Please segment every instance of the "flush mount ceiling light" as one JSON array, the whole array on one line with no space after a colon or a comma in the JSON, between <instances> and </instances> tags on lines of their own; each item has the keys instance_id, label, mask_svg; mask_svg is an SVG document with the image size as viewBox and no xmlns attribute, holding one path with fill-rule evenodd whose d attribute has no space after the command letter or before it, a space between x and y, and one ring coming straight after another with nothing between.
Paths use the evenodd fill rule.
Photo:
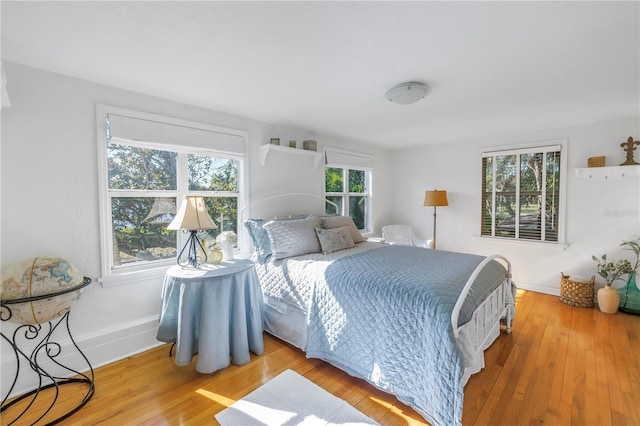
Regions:
<instances>
[{"instance_id":1,"label":"flush mount ceiling light","mask_svg":"<svg viewBox=\"0 0 640 426\"><path fill-rule=\"evenodd\" d=\"M416 82L408 82L397 85L386 92L385 97L389 101L404 105L411 104L416 102L423 98L431 92L431 88L425 84Z\"/></svg>"}]
</instances>

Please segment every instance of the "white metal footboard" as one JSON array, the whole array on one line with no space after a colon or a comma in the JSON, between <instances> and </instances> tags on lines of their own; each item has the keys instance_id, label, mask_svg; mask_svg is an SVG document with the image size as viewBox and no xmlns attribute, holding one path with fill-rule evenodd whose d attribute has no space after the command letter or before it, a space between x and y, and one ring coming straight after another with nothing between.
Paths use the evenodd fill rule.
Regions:
<instances>
[{"instance_id":1,"label":"white metal footboard","mask_svg":"<svg viewBox=\"0 0 640 426\"><path fill-rule=\"evenodd\" d=\"M485 330L489 330L499 324L502 318L506 318L507 335L510 333L512 321L513 307L507 298L506 291L511 291L511 264L503 255L490 255L481 262L470 276L461 293L454 307L451 317L451 322L455 338L458 338L461 327L458 326L458 322L460 311L469 292L477 277L485 266L490 262L494 260L502 260L506 265L507 272L505 279L508 285L504 286L502 285L487 298L474 312L471 322L481 320L483 325L478 324L478 343L484 344L486 334L482 334ZM499 290L505 288L506 286L507 290Z\"/></svg>"}]
</instances>

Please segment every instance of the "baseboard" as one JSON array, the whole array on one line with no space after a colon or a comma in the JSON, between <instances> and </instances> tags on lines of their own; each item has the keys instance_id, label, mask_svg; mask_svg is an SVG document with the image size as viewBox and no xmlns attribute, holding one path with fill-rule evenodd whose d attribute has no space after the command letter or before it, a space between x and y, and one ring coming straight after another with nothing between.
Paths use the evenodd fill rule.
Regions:
<instances>
[{"instance_id":1,"label":"baseboard","mask_svg":"<svg viewBox=\"0 0 640 426\"><path fill-rule=\"evenodd\" d=\"M557 287L552 287L536 284L525 283L518 281L515 285L520 289L522 289L550 295L559 296L560 292L559 283Z\"/></svg>"},{"instance_id":2,"label":"baseboard","mask_svg":"<svg viewBox=\"0 0 640 426\"><path fill-rule=\"evenodd\" d=\"M156 315L118 327L80 336L72 336L76 343L90 362L94 369L148 350L166 343L155 340L158 327L158 319ZM87 363L78 352L68 338L57 342L61 345L60 355L55 359L62 364L79 372L86 373L90 369ZM21 357L20 362L21 371L10 397L20 395L38 387L38 376L33 373L25 360ZM17 367L16 358L12 355L3 357L1 365L1 386L3 398L13 382ZM71 377L73 374L59 368L52 362L48 360L41 363L42 368L48 372L58 374L62 377ZM9 344L3 339L3 347Z\"/></svg>"}]
</instances>

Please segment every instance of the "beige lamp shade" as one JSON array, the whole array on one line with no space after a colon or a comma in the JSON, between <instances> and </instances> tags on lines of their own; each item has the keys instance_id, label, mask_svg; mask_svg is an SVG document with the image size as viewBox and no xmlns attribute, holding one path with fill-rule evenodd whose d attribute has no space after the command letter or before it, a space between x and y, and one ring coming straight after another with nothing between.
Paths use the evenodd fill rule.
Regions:
<instances>
[{"instance_id":1,"label":"beige lamp shade","mask_svg":"<svg viewBox=\"0 0 640 426\"><path fill-rule=\"evenodd\" d=\"M216 229L217 227L207 212L203 197L201 196L185 196L183 201L176 215L167 228L170 230L189 230L191 231L203 229Z\"/></svg>"},{"instance_id":2,"label":"beige lamp shade","mask_svg":"<svg viewBox=\"0 0 640 426\"><path fill-rule=\"evenodd\" d=\"M446 190L440 191L435 190L431 191L425 191L425 195L424 206L448 206L447 194Z\"/></svg>"}]
</instances>

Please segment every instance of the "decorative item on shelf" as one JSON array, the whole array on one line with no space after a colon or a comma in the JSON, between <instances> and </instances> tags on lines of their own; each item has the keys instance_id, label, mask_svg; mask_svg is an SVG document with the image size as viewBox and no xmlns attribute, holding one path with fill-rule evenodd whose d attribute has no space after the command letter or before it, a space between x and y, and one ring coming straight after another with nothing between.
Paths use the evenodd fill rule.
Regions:
<instances>
[{"instance_id":1,"label":"decorative item on shelf","mask_svg":"<svg viewBox=\"0 0 640 426\"><path fill-rule=\"evenodd\" d=\"M271 144L275 145L279 145L280 143L280 139L278 138L271 138L270 141Z\"/></svg>"},{"instance_id":2,"label":"decorative item on shelf","mask_svg":"<svg viewBox=\"0 0 640 426\"><path fill-rule=\"evenodd\" d=\"M434 206L433 219L433 249L436 249L436 208L439 206L448 206L448 203L446 190L442 191L435 190L433 191L425 191L424 206Z\"/></svg>"},{"instance_id":3,"label":"decorative item on shelf","mask_svg":"<svg viewBox=\"0 0 640 426\"><path fill-rule=\"evenodd\" d=\"M220 233L216 239L217 244L222 248L223 256L224 261L234 260L233 248L237 241L237 235L232 231L225 231Z\"/></svg>"},{"instance_id":4,"label":"decorative item on shelf","mask_svg":"<svg viewBox=\"0 0 640 426\"><path fill-rule=\"evenodd\" d=\"M289 147L292 148L296 148L296 141L294 140L290 140L289 143Z\"/></svg>"},{"instance_id":5,"label":"decorative item on shelf","mask_svg":"<svg viewBox=\"0 0 640 426\"><path fill-rule=\"evenodd\" d=\"M596 156L594 157L589 157L588 160L588 167L604 167L605 165L605 156Z\"/></svg>"},{"instance_id":6,"label":"decorative item on shelf","mask_svg":"<svg viewBox=\"0 0 640 426\"><path fill-rule=\"evenodd\" d=\"M631 241L624 241L621 244L625 249L633 251L636 257L634 265L629 260L623 259L616 262L607 262L607 258L606 254L602 255L600 259L593 255L592 258L597 264L597 273L606 280L606 286L598 291L598 304L601 311L608 313L614 313L619 309L622 311L634 314L640 314L640 289L636 286L635 278L637 270L640 265L640 240L635 240ZM622 280L625 275L627 276L627 284L622 288L617 290L613 289L612 284L617 280Z\"/></svg>"},{"instance_id":7,"label":"decorative item on shelf","mask_svg":"<svg viewBox=\"0 0 640 426\"><path fill-rule=\"evenodd\" d=\"M166 228L170 230L181 230L190 233L186 243L180 252L177 258L178 265L185 267L190 266L196 268L207 261L207 254L197 235L197 231L205 229L216 229L217 227L207 212L203 197L201 196L185 196L180 208L172 221Z\"/></svg>"},{"instance_id":8,"label":"decorative item on shelf","mask_svg":"<svg viewBox=\"0 0 640 426\"><path fill-rule=\"evenodd\" d=\"M317 141L313 140L306 140L304 141L303 142L303 149L309 151L317 151Z\"/></svg>"},{"instance_id":9,"label":"decorative item on shelf","mask_svg":"<svg viewBox=\"0 0 640 426\"><path fill-rule=\"evenodd\" d=\"M560 301L564 303L572 306L588 308L592 308L594 304L594 289L595 275L590 278L571 275L566 275L561 272Z\"/></svg>"},{"instance_id":10,"label":"decorative item on shelf","mask_svg":"<svg viewBox=\"0 0 640 426\"><path fill-rule=\"evenodd\" d=\"M627 141L620 144L620 145L626 153L626 161L620 164L621 166L628 165L639 165L640 163L636 162L633 157L634 152L636 149L636 145L640 145L640 141L634 141L632 136L630 136Z\"/></svg>"}]
</instances>

